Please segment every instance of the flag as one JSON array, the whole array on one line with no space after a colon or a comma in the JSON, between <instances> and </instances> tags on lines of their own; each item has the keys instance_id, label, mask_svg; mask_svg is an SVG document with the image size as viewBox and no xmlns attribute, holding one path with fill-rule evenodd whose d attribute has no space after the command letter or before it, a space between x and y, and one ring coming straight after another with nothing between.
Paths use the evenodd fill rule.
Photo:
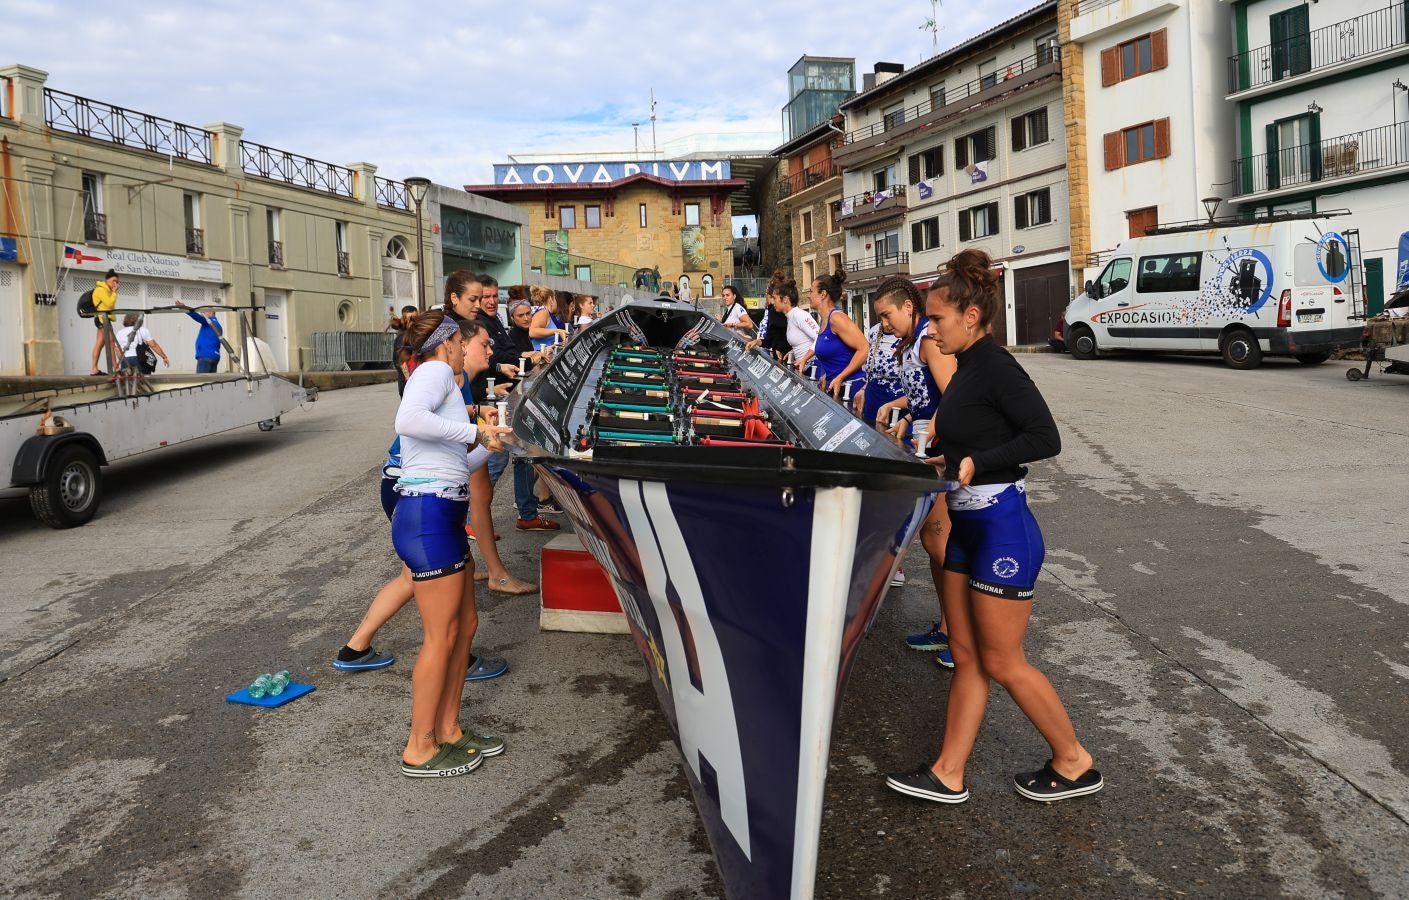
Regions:
<instances>
[{"instance_id":1,"label":"flag","mask_svg":"<svg viewBox=\"0 0 1409 900\"><path fill-rule=\"evenodd\" d=\"M972 185L988 181L988 161L978 161L967 167L965 171L969 174Z\"/></svg>"},{"instance_id":2,"label":"flag","mask_svg":"<svg viewBox=\"0 0 1409 900\"><path fill-rule=\"evenodd\" d=\"M918 185L918 196L920 200L927 200L931 198L934 192L932 184L932 181L921 181Z\"/></svg>"},{"instance_id":3,"label":"flag","mask_svg":"<svg viewBox=\"0 0 1409 900\"><path fill-rule=\"evenodd\" d=\"M93 256L85 254L82 248L77 248L65 245L64 254L65 261L77 266L87 262L103 262L103 258L99 256Z\"/></svg>"}]
</instances>

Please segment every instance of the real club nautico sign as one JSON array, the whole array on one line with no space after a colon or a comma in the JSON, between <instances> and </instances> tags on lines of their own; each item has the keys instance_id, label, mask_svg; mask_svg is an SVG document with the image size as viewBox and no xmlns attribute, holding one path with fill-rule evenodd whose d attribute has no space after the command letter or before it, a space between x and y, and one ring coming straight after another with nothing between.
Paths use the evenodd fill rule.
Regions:
<instances>
[{"instance_id":1,"label":"real club nautico sign","mask_svg":"<svg viewBox=\"0 0 1409 900\"><path fill-rule=\"evenodd\" d=\"M550 185L610 183L643 173L669 181L685 182L698 181L722 181L731 179L730 161L724 160L684 160L677 161L532 164L498 164L494 166L494 177L496 185L524 185L531 184Z\"/></svg>"},{"instance_id":2,"label":"real club nautico sign","mask_svg":"<svg viewBox=\"0 0 1409 900\"><path fill-rule=\"evenodd\" d=\"M110 248L96 248L85 245L65 245L63 265L68 268L101 272L111 269L121 275L128 275L224 283L223 265L219 261L167 255L138 250Z\"/></svg>"}]
</instances>

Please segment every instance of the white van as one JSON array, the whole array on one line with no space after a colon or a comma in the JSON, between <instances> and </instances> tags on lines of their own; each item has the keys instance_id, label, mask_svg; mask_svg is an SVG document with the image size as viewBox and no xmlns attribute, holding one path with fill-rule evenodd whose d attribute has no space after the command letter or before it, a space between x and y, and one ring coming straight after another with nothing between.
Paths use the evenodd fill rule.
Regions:
<instances>
[{"instance_id":1,"label":"white van","mask_svg":"<svg viewBox=\"0 0 1409 900\"><path fill-rule=\"evenodd\" d=\"M1230 227L1190 227L1159 229L1120 244L1100 274L1067 308L1066 343L1075 359L1091 359L1104 349L1219 352L1234 369L1255 369L1265 354L1291 356L1308 365L1323 363L1338 348L1359 346L1362 331L1358 239L1357 231L1321 231L1311 219L1303 219Z\"/></svg>"}]
</instances>

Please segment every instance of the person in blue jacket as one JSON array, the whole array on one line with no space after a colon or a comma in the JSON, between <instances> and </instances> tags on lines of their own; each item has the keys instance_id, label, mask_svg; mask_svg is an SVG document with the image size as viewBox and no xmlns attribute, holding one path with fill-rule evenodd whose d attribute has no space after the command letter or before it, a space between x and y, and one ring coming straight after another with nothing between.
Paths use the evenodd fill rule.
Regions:
<instances>
[{"instance_id":1,"label":"person in blue jacket","mask_svg":"<svg viewBox=\"0 0 1409 900\"><path fill-rule=\"evenodd\" d=\"M216 310L208 307L199 312L190 308L179 299L175 305L180 308L187 310L187 314L201 326L197 337L195 347L195 354L197 365L197 373L216 373L220 359L223 329L216 316Z\"/></svg>"}]
</instances>

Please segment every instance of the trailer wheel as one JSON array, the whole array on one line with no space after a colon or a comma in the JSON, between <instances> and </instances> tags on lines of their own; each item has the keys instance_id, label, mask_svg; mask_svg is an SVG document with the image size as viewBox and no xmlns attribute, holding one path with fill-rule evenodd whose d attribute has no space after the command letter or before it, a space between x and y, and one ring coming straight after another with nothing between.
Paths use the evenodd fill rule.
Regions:
<instances>
[{"instance_id":1,"label":"trailer wheel","mask_svg":"<svg viewBox=\"0 0 1409 900\"><path fill-rule=\"evenodd\" d=\"M1362 371L1357 368L1353 368L1346 370L1346 379L1352 382L1358 382L1364 377Z\"/></svg>"},{"instance_id":2,"label":"trailer wheel","mask_svg":"<svg viewBox=\"0 0 1409 900\"><path fill-rule=\"evenodd\" d=\"M1295 357L1299 363L1309 366L1319 365L1330 359L1330 353L1326 352L1319 352L1317 353L1310 353L1300 354Z\"/></svg>"},{"instance_id":3,"label":"trailer wheel","mask_svg":"<svg viewBox=\"0 0 1409 900\"><path fill-rule=\"evenodd\" d=\"M1225 362L1229 367L1239 370L1249 370L1257 368L1260 364L1262 355L1257 339L1250 330L1237 328L1225 333L1221 343L1221 353Z\"/></svg>"},{"instance_id":4,"label":"trailer wheel","mask_svg":"<svg viewBox=\"0 0 1409 900\"><path fill-rule=\"evenodd\" d=\"M101 494L101 473L96 456L84 446L70 445L57 451L47 466L42 484L30 488L30 500L32 511L41 522L55 529L76 527L89 521L96 513Z\"/></svg>"},{"instance_id":5,"label":"trailer wheel","mask_svg":"<svg viewBox=\"0 0 1409 900\"><path fill-rule=\"evenodd\" d=\"M1069 329L1068 349L1074 359L1083 360L1095 359L1098 353L1096 341L1093 332L1088 328L1082 325L1076 325Z\"/></svg>"},{"instance_id":6,"label":"trailer wheel","mask_svg":"<svg viewBox=\"0 0 1409 900\"><path fill-rule=\"evenodd\" d=\"M269 420L263 420L257 423L259 430L263 432L268 432L273 431L278 420L273 419Z\"/></svg>"}]
</instances>

